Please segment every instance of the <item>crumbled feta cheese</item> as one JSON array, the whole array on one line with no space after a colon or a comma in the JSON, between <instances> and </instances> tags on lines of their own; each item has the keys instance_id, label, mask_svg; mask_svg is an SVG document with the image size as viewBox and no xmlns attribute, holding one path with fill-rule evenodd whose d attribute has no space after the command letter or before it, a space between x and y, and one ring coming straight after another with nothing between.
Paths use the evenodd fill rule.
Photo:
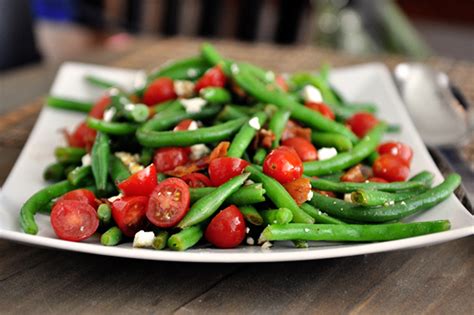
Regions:
<instances>
[{"instance_id":1,"label":"crumbled feta cheese","mask_svg":"<svg viewBox=\"0 0 474 315\"><path fill-rule=\"evenodd\" d=\"M251 237L247 237L246 242L248 245L253 245L255 244L255 240Z\"/></svg>"},{"instance_id":2,"label":"crumbled feta cheese","mask_svg":"<svg viewBox=\"0 0 474 315\"><path fill-rule=\"evenodd\" d=\"M136 75L133 82L133 87L135 90L139 90L145 87L147 79L147 75L145 71L141 70L143 71L139 71Z\"/></svg>"},{"instance_id":3,"label":"crumbled feta cheese","mask_svg":"<svg viewBox=\"0 0 474 315\"><path fill-rule=\"evenodd\" d=\"M250 228L248 227L246 227L246 233L247 235L250 231Z\"/></svg>"},{"instance_id":4,"label":"crumbled feta cheese","mask_svg":"<svg viewBox=\"0 0 474 315\"><path fill-rule=\"evenodd\" d=\"M187 113L199 113L202 109L207 103L205 100L199 97L194 97L196 98L186 99L181 99L180 101L182 105L185 109Z\"/></svg>"},{"instance_id":5,"label":"crumbled feta cheese","mask_svg":"<svg viewBox=\"0 0 474 315\"><path fill-rule=\"evenodd\" d=\"M133 174L143 169L144 168L139 162L140 157L139 157L138 153L133 155L127 152L116 152L115 155L117 157L121 160L123 164L127 166L130 172Z\"/></svg>"},{"instance_id":6,"label":"crumbled feta cheese","mask_svg":"<svg viewBox=\"0 0 474 315\"><path fill-rule=\"evenodd\" d=\"M308 192L306 200L309 201L312 199L314 194L312 190L308 190L310 191Z\"/></svg>"},{"instance_id":7,"label":"crumbled feta cheese","mask_svg":"<svg viewBox=\"0 0 474 315\"><path fill-rule=\"evenodd\" d=\"M109 90L108 92L110 96L115 96L119 94L120 92L120 90L118 88L114 87L110 89Z\"/></svg>"},{"instance_id":8,"label":"crumbled feta cheese","mask_svg":"<svg viewBox=\"0 0 474 315\"><path fill-rule=\"evenodd\" d=\"M130 111L134 110L135 106L135 104L131 103L129 103L125 105L124 108L126 111Z\"/></svg>"},{"instance_id":9,"label":"crumbled feta cheese","mask_svg":"<svg viewBox=\"0 0 474 315\"><path fill-rule=\"evenodd\" d=\"M231 72L234 74L238 74L240 70L238 65L236 64L232 64L231 67Z\"/></svg>"},{"instance_id":10,"label":"crumbled feta cheese","mask_svg":"<svg viewBox=\"0 0 474 315\"><path fill-rule=\"evenodd\" d=\"M303 88L302 95L303 99L307 102L319 103L323 102L323 99L321 94L319 90L315 87L311 85L307 85Z\"/></svg>"},{"instance_id":11,"label":"crumbled feta cheese","mask_svg":"<svg viewBox=\"0 0 474 315\"><path fill-rule=\"evenodd\" d=\"M82 166L86 166L91 165L91 157L90 153L85 154L81 159L82 165Z\"/></svg>"},{"instance_id":12,"label":"crumbled feta cheese","mask_svg":"<svg viewBox=\"0 0 474 315\"><path fill-rule=\"evenodd\" d=\"M248 179L244 182L244 186L248 186L254 184L255 182L250 179Z\"/></svg>"},{"instance_id":13,"label":"crumbled feta cheese","mask_svg":"<svg viewBox=\"0 0 474 315\"><path fill-rule=\"evenodd\" d=\"M111 107L106 110L105 111L103 116L103 120L107 122L111 122L114 117L116 113L116 109L115 107Z\"/></svg>"},{"instance_id":14,"label":"crumbled feta cheese","mask_svg":"<svg viewBox=\"0 0 474 315\"><path fill-rule=\"evenodd\" d=\"M193 96L194 92L194 83L190 81L186 80L175 80L174 83L174 90L177 96L179 97L188 98Z\"/></svg>"},{"instance_id":15,"label":"crumbled feta cheese","mask_svg":"<svg viewBox=\"0 0 474 315\"><path fill-rule=\"evenodd\" d=\"M108 199L109 202L113 202L118 199L119 199L123 196L120 192L118 195L110 197Z\"/></svg>"},{"instance_id":16,"label":"crumbled feta cheese","mask_svg":"<svg viewBox=\"0 0 474 315\"><path fill-rule=\"evenodd\" d=\"M261 246L262 249L270 249L272 247L272 243L268 241L265 241Z\"/></svg>"},{"instance_id":17,"label":"crumbled feta cheese","mask_svg":"<svg viewBox=\"0 0 474 315\"><path fill-rule=\"evenodd\" d=\"M265 74L265 80L269 82L273 82L275 79L275 75L273 71L267 71Z\"/></svg>"},{"instance_id":18,"label":"crumbled feta cheese","mask_svg":"<svg viewBox=\"0 0 474 315\"><path fill-rule=\"evenodd\" d=\"M404 206L406 205L406 202L404 201L403 200L400 204Z\"/></svg>"},{"instance_id":19,"label":"crumbled feta cheese","mask_svg":"<svg viewBox=\"0 0 474 315\"><path fill-rule=\"evenodd\" d=\"M189 131L196 130L198 129L198 125L196 121L193 120L190 124L188 128Z\"/></svg>"},{"instance_id":20,"label":"crumbled feta cheese","mask_svg":"<svg viewBox=\"0 0 474 315\"><path fill-rule=\"evenodd\" d=\"M328 148L323 147L318 150L318 159L321 160L326 160L331 158L337 155L338 153L336 149L332 147Z\"/></svg>"},{"instance_id":21,"label":"crumbled feta cheese","mask_svg":"<svg viewBox=\"0 0 474 315\"><path fill-rule=\"evenodd\" d=\"M344 201L347 202L351 203L353 202L352 199L352 195L349 193L345 193L344 196Z\"/></svg>"},{"instance_id":22,"label":"crumbled feta cheese","mask_svg":"<svg viewBox=\"0 0 474 315\"><path fill-rule=\"evenodd\" d=\"M189 68L187 71L187 76L191 78L193 78L197 77L198 73L198 70L194 68Z\"/></svg>"},{"instance_id":23,"label":"crumbled feta cheese","mask_svg":"<svg viewBox=\"0 0 474 315\"><path fill-rule=\"evenodd\" d=\"M261 128L261 127L258 117L254 117L250 119L248 123L252 128L256 130L260 130Z\"/></svg>"},{"instance_id":24,"label":"crumbled feta cheese","mask_svg":"<svg viewBox=\"0 0 474 315\"><path fill-rule=\"evenodd\" d=\"M137 248L141 248L152 247L155 236L153 232L152 231L148 232L146 232L142 230L141 230L135 234L133 242L133 247Z\"/></svg>"},{"instance_id":25,"label":"crumbled feta cheese","mask_svg":"<svg viewBox=\"0 0 474 315\"><path fill-rule=\"evenodd\" d=\"M203 157L209 153L210 151L210 150L206 145L202 144L195 144L197 145L193 145L190 147L191 151L190 156L191 160L197 160Z\"/></svg>"}]
</instances>

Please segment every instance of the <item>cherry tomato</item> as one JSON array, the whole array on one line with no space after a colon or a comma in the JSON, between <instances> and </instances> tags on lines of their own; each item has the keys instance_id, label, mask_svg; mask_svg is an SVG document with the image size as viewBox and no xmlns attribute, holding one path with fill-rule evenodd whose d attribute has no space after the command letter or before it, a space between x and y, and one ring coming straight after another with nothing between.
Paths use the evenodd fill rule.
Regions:
<instances>
[{"instance_id":1,"label":"cherry tomato","mask_svg":"<svg viewBox=\"0 0 474 315\"><path fill-rule=\"evenodd\" d=\"M378 153L381 155L385 154L389 154L398 157L402 160L409 166L411 162L413 156L413 152L411 148L407 145L400 142L392 141L388 142L386 142L382 144L378 147Z\"/></svg>"},{"instance_id":2,"label":"cherry tomato","mask_svg":"<svg viewBox=\"0 0 474 315\"><path fill-rule=\"evenodd\" d=\"M268 175L272 177L281 183L285 184L295 180L301 177L303 173L303 166L302 162L300 158L294 149L286 146L282 146L278 148L271 151L267 156L264 161L263 166L263 172Z\"/></svg>"},{"instance_id":3,"label":"cherry tomato","mask_svg":"<svg viewBox=\"0 0 474 315\"><path fill-rule=\"evenodd\" d=\"M95 130L88 127L84 121L78 125L74 131L70 134L66 132L66 140L70 146L84 148L88 150L91 148L95 140L96 134Z\"/></svg>"},{"instance_id":4,"label":"cherry tomato","mask_svg":"<svg viewBox=\"0 0 474 315\"><path fill-rule=\"evenodd\" d=\"M179 166L186 164L189 160L189 148L181 147L167 147L165 148L160 148L155 151L154 160L155 167L157 172L163 172L172 170Z\"/></svg>"},{"instance_id":5,"label":"cherry tomato","mask_svg":"<svg viewBox=\"0 0 474 315\"><path fill-rule=\"evenodd\" d=\"M202 88L211 87L224 87L226 83L227 79L225 75L221 69L220 66L216 66L212 68L211 68L205 72L205 74L196 82L195 89L198 93Z\"/></svg>"},{"instance_id":6,"label":"cherry tomato","mask_svg":"<svg viewBox=\"0 0 474 315\"><path fill-rule=\"evenodd\" d=\"M157 178L156 169L154 164L150 164L148 167L133 174L118 184L118 187L122 192L125 196L148 196L153 191L157 184Z\"/></svg>"},{"instance_id":7,"label":"cherry tomato","mask_svg":"<svg viewBox=\"0 0 474 315\"><path fill-rule=\"evenodd\" d=\"M189 127L193 121L192 119L183 119L179 124L175 126L173 130L176 131L186 131L190 128Z\"/></svg>"},{"instance_id":8,"label":"cherry tomato","mask_svg":"<svg viewBox=\"0 0 474 315\"><path fill-rule=\"evenodd\" d=\"M348 124L350 128L358 137L362 137L375 126L378 122L377 118L373 115L369 113L363 112L362 112L354 114L351 118L350 117L347 121Z\"/></svg>"},{"instance_id":9,"label":"cherry tomato","mask_svg":"<svg viewBox=\"0 0 474 315\"><path fill-rule=\"evenodd\" d=\"M402 181L406 180L410 172L409 168L404 161L399 158L389 154L384 154L376 159L373 165L373 171L375 176L386 180L390 182L398 181Z\"/></svg>"},{"instance_id":10,"label":"cherry tomato","mask_svg":"<svg viewBox=\"0 0 474 315\"><path fill-rule=\"evenodd\" d=\"M280 75L276 75L275 80L276 85L280 87L283 91L288 92L289 88L288 89L288 85L285 79L282 75L278 74Z\"/></svg>"},{"instance_id":11,"label":"cherry tomato","mask_svg":"<svg viewBox=\"0 0 474 315\"><path fill-rule=\"evenodd\" d=\"M311 189L311 184L309 179L307 178L300 178L288 183L283 185L288 192L293 198L298 205L300 205L305 202L308 201L308 197L310 193Z\"/></svg>"},{"instance_id":12,"label":"cherry tomato","mask_svg":"<svg viewBox=\"0 0 474 315\"><path fill-rule=\"evenodd\" d=\"M72 191L71 191L63 195L58 199L56 203L57 203L64 200L73 200L82 202L88 204L94 208L95 209L96 209L98 205L97 204L96 198L93 192L89 190L85 189L77 189Z\"/></svg>"},{"instance_id":13,"label":"cherry tomato","mask_svg":"<svg viewBox=\"0 0 474 315\"><path fill-rule=\"evenodd\" d=\"M146 214L148 202L148 198L144 196L125 196L112 201L112 215L115 222L119 228L125 235L129 237L134 237L135 233L142 229L146 226Z\"/></svg>"},{"instance_id":14,"label":"cherry tomato","mask_svg":"<svg viewBox=\"0 0 474 315\"><path fill-rule=\"evenodd\" d=\"M295 138L290 138L283 141L282 144L283 146L292 147L296 152L300 158L303 162L317 160L318 158L317 150L311 142L303 138L299 137L293 137Z\"/></svg>"},{"instance_id":15,"label":"cherry tomato","mask_svg":"<svg viewBox=\"0 0 474 315\"><path fill-rule=\"evenodd\" d=\"M307 107L322 114L324 116L332 120L336 119L335 118L335 115L331 109L330 107L323 103L307 102L305 104L306 108Z\"/></svg>"},{"instance_id":16,"label":"cherry tomato","mask_svg":"<svg viewBox=\"0 0 474 315\"><path fill-rule=\"evenodd\" d=\"M172 79L167 77L160 77L153 81L147 88L144 93L143 97L143 101L145 105L152 106L168 100L175 99L177 96L174 90L174 84Z\"/></svg>"},{"instance_id":17,"label":"cherry tomato","mask_svg":"<svg viewBox=\"0 0 474 315\"><path fill-rule=\"evenodd\" d=\"M180 178L187 183L189 187L194 188L207 187L211 186L211 182L209 178L205 175L201 173L191 173Z\"/></svg>"},{"instance_id":18,"label":"cherry tomato","mask_svg":"<svg viewBox=\"0 0 474 315\"><path fill-rule=\"evenodd\" d=\"M367 180L370 182L383 183L387 183L389 182L385 180L385 179L377 177L371 177Z\"/></svg>"},{"instance_id":19,"label":"cherry tomato","mask_svg":"<svg viewBox=\"0 0 474 315\"><path fill-rule=\"evenodd\" d=\"M98 119L102 119L105 111L108 106L110 105L111 101L111 100L109 95L105 95L99 99L91 110L88 115L91 117Z\"/></svg>"},{"instance_id":20,"label":"cherry tomato","mask_svg":"<svg viewBox=\"0 0 474 315\"><path fill-rule=\"evenodd\" d=\"M168 178L158 184L158 185L152 193L149 200L146 215L149 221L157 227L166 228L175 226L186 214L189 210L190 204L190 197L189 186L182 180L178 178Z\"/></svg>"},{"instance_id":21,"label":"cherry tomato","mask_svg":"<svg viewBox=\"0 0 474 315\"><path fill-rule=\"evenodd\" d=\"M239 210L235 205L231 205L218 213L211 221L207 227L205 233L205 238L213 245L220 248L232 248L236 247L244 240L246 232L246 225L243 216Z\"/></svg>"},{"instance_id":22,"label":"cherry tomato","mask_svg":"<svg viewBox=\"0 0 474 315\"><path fill-rule=\"evenodd\" d=\"M365 182L367 179L373 175L372 169L370 167L360 164L358 164L348 170L341 176L340 180L344 182Z\"/></svg>"},{"instance_id":23,"label":"cherry tomato","mask_svg":"<svg viewBox=\"0 0 474 315\"><path fill-rule=\"evenodd\" d=\"M210 162L208 170L211 182L213 186L219 186L226 182L232 178L241 174L245 168L249 163L243 159L230 157L221 157L215 159Z\"/></svg>"},{"instance_id":24,"label":"cherry tomato","mask_svg":"<svg viewBox=\"0 0 474 315\"><path fill-rule=\"evenodd\" d=\"M91 206L88 203L76 200L63 200L58 202L53 206L50 217L51 224L56 234L60 239L77 242L88 238L95 233L99 225L99 221L95 209Z\"/></svg>"}]
</instances>

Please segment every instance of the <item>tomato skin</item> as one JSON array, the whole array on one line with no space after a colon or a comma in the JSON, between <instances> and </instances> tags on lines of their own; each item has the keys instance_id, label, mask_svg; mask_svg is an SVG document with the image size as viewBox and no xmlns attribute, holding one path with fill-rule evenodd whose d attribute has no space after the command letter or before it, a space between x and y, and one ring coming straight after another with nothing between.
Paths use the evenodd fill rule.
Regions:
<instances>
[{"instance_id":1,"label":"tomato skin","mask_svg":"<svg viewBox=\"0 0 474 315\"><path fill-rule=\"evenodd\" d=\"M125 196L148 196L153 191L157 184L157 175L156 169L154 164L150 164L148 167L133 174L118 184L118 188L122 191Z\"/></svg>"},{"instance_id":2,"label":"tomato skin","mask_svg":"<svg viewBox=\"0 0 474 315\"><path fill-rule=\"evenodd\" d=\"M207 176L201 173L199 173L195 172L181 177L181 179L187 183L190 188L195 188L208 187L212 186L211 181Z\"/></svg>"},{"instance_id":3,"label":"tomato skin","mask_svg":"<svg viewBox=\"0 0 474 315\"><path fill-rule=\"evenodd\" d=\"M303 173L303 166L302 162L300 158L294 149L286 146L282 146L275 149L270 152L265 159L263 165L263 172L267 175L272 177L282 184L285 184L293 181L301 177Z\"/></svg>"},{"instance_id":4,"label":"tomato skin","mask_svg":"<svg viewBox=\"0 0 474 315\"><path fill-rule=\"evenodd\" d=\"M364 112L360 112L355 114L347 120L347 122L352 131L360 138L364 136L369 131L379 122L375 116L369 113Z\"/></svg>"},{"instance_id":5,"label":"tomato skin","mask_svg":"<svg viewBox=\"0 0 474 315\"><path fill-rule=\"evenodd\" d=\"M99 225L99 221L95 209L87 203L76 200L61 200L53 206L50 217L50 221L54 231L59 238L65 240L77 242L87 239L95 233Z\"/></svg>"},{"instance_id":6,"label":"tomato skin","mask_svg":"<svg viewBox=\"0 0 474 315\"><path fill-rule=\"evenodd\" d=\"M381 155L385 154L389 154L398 157L402 160L409 166L411 162L413 156L413 152L411 148L407 145L403 143L394 141L390 141L384 143L379 146L377 151Z\"/></svg>"},{"instance_id":7,"label":"tomato skin","mask_svg":"<svg viewBox=\"0 0 474 315\"><path fill-rule=\"evenodd\" d=\"M183 147L167 147L161 148L156 150L154 156L154 162L157 172L164 172L172 170L179 166L186 164L189 160L189 148Z\"/></svg>"},{"instance_id":8,"label":"tomato skin","mask_svg":"<svg viewBox=\"0 0 474 315\"><path fill-rule=\"evenodd\" d=\"M96 209L98 205L94 194L92 191L85 189L77 189L69 192L61 196L56 202L57 203L64 200L73 200L82 202L87 204L91 206L95 209Z\"/></svg>"},{"instance_id":9,"label":"tomato skin","mask_svg":"<svg viewBox=\"0 0 474 315\"><path fill-rule=\"evenodd\" d=\"M146 213L148 201L148 197L142 196L125 196L120 198L113 201L111 207L114 220L119 228L125 235L129 237L134 237L135 233L142 229L146 226Z\"/></svg>"},{"instance_id":10,"label":"tomato skin","mask_svg":"<svg viewBox=\"0 0 474 315\"><path fill-rule=\"evenodd\" d=\"M174 127L173 131L186 131L188 130L190 125L192 124L193 120L191 119L183 119L179 124Z\"/></svg>"},{"instance_id":11,"label":"tomato skin","mask_svg":"<svg viewBox=\"0 0 474 315\"><path fill-rule=\"evenodd\" d=\"M81 122L71 134L66 132L66 139L69 145L69 146L83 148L90 150L95 140L96 134L96 130L92 129L87 126L86 122Z\"/></svg>"},{"instance_id":12,"label":"tomato skin","mask_svg":"<svg viewBox=\"0 0 474 315\"><path fill-rule=\"evenodd\" d=\"M373 171L375 176L387 180L388 182L401 181L405 181L408 177L410 172L409 168L404 161L399 158L389 154L385 154L378 157L375 161L373 165Z\"/></svg>"},{"instance_id":13,"label":"tomato skin","mask_svg":"<svg viewBox=\"0 0 474 315\"><path fill-rule=\"evenodd\" d=\"M387 183L389 182L385 180L385 179L377 177L371 177L367 180L370 182L383 183Z\"/></svg>"},{"instance_id":14,"label":"tomato skin","mask_svg":"<svg viewBox=\"0 0 474 315\"><path fill-rule=\"evenodd\" d=\"M306 101L305 106L313 110L318 112L325 117L329 119L333 120L335 119L335 115L333 111L332 111L330 107L323 103L307 102Z\"/></svg>"},{"instance_id":15,"label":"tomato skin","mask_svg":"<svg viewBox=\"0 0 474 315\"><path fill-rule=\"evenodd\" d=\"M203 76L196 82L195 89L198 93L202 88L211 87L224 87L227 81L227 79L220 66L216 66L212 68L211 68L205 72Z\"/></svg>"},{"instance_id":16,"label":"tomato skin","mask_svg":"<svg viewBox=\"0 0 474 315\"><path fill-rule=\"evenodd\" d=\"M279 74L277 76L276 74L275 81L276 85L280 87L283 91L288 92L289 88L288 89L288 85L283 75Z\"/></svg>"},{"instance_id":17,"label":"tomato skin","mask_svg":"<svg viewBox=\"0 0 474 315\"><path fill-rule=\"evenodd\" d=\"M219 186L226 182L232 178L241 174L245 168L249 163L243 159L230 157L221 157L215 159L210 162L208 170L211 182L213 186Z\"/></svg>"},{"instance_id":18,"label":"tomato skin","mask_svg":"<svg viewBox=\"0 0 474 315\"><path fill-rule=\"evenodd\" d=\"M111 101L111 99L109 95L104 95L96 102L94 106L91 110L88 115L91 117L98 119L102 119L105 111L108 106L110 105Z\"/></svg>"},{"instance_id":19,"label":"tomato skin","mask_svg":"<svg viewBox=\"0 0 474 315\"><path fill-rule=\"evenodd\" d=\"M166 228L172 227L179 223L189 210L190 204L190 197L189 186L182 180L178 178L168 178L161 182L160 182L150 196L146 213L148 220L157 227Z\"/></svg>"},{"instance_id":20,"label":"tomato skin","mask_svg":"<svg viewBox=\"0 0 474 315\"><path fill-rule=\"evenodd\" d=\"M241 244L245 237L246 231L246 224L242 214L235 205L231 205L218 213L211 221L207 227L205 233L205 237L210 243L219 248L233 248Z\"/></svg>"},{"instance_id":21,"label":"tomato skin","mask_svg":"<svg viewBox=\"0 0 474 315\"><path fill-rule=\"evenodd\" d=\"M143 98L143 103L149 106L152 106L157 104L168 100L175 99L177 96L174 90L174 84L172 79L167 77L161 77L154 80L147 88L144 93Z\"/></svg>"},{"instance_id":22,"label":"tomato skin","mask_svg":"<svg viewBox=\"0 0 474 315\"><path fill-rule=\"evenodd\" d=\"M282 144L283 146L292 147L296 152L300 158L303 162L308 161L313 161L318 159L318 154L316 149L313 144L309 141L303 138L299 137L293 137L295 138L290 138L283 141Z\"/></svg>"}]
</instances>

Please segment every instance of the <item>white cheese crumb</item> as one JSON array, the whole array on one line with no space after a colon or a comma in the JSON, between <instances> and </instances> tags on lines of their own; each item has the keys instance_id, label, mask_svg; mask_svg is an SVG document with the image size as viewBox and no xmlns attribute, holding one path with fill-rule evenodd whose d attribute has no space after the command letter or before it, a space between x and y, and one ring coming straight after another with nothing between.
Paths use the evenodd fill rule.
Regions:
<instances>
[{"instance_id":1,"label":"white cheese crumb","mask_svg":"<svg viewBox=\"0 0 474 315\"><path fill-rule=\"evenodd\" d=\"M125 105L124 108L126 111L130 111L134 110L135 106L135 104L131 103L129 103Z\"/></svg>"},{"instance_id":2,"label":"white cheese crumb","mask_svg":"<svg viewBox=\"0 0 474 315\"><path fill-rule=\"evenodd\" d=\"M254 184L255 182L250 179L248 179L244 182L244 186L248 186Z\"/></svg>"},{"instance_id":3,"label":"white cheese crumb","mask_svg":"<svg viewBox=\"0 0 474 315\"><path fill-rule=\"evenodd\" d=\"M110 197L108 199L109 202L113 202L118 199L119 199L123 196L120 192L118 195Z\"/></svg>"},{"instance_id":4,"label":"white cheese crumb","mask_svg":"<svg viewBox=\"0 0 474 315\"><path fill-rule=\"evenodd\" d=\"M326 160L332 158L338 154L337 150L333 147L328 148L324 147L318 150L318 159L321 160Z\"/></svg>"},{"instance_id":5,"label":"white cheese crumb","mask_svg":"<svg viewBox=\"0 0 474 315\"><path fill-rule=\"evenodd\" d=\"M255 240L251 237L247 237L246 242L248 245L253 245L255 244Z\"/></svg>"},{"instance_id":6,"label":"white cheese crumb","mask_svg":"<svg viewBox=\"0 0 474 315\"><path fill-rule=\"evenodd\" d=\"M275 76L274 72L270 71L267 71L265 74L265 80L268 82L273 82L275 80Z\"/></svg>"},{"instance_id":7,"label":"white cheese crumb","mask_svg":"<svg viewBox=\"0 0 474 315\"><path fill-rule=\"evenodd\" d=\"M272 243L268 241L265 241L261 246L262 249L270 249L272 247Z\"/></svg>"},{"instance_id":8,"label":"white cheese crumb","mask_svg":"<svg viewBox=\"0 0 474 315\"><path fill-rule=\"evenodd\" d=\"M189 131L196 130L198 129L198 125L196 121L193 120L190 124L188 128Z\"/></svg>"},{"instance_id":9,"label":"white cheese crumb","mask_svg":"<svg viewBox=\"0 0 474 315\"><path fill-rule=\"evenodd\" d=\"M312 190L308 190L310 191L308 192L306 200L309 201L312 199L314 194Z\"/></svg>"},{"instance_id":10,"label":"white cheese crumb","mask_svg":"<svg viewBox=\"0 0 474 315\"><path fill-rule=\"evenodd\" d=\"M85 154L81 159L82 165L82 166L86 166L91 165L91 157L90 153Z\"/></svg>"},{"instance_id":11,"label":"white cheese crumb","mask_svg":"<svg viewBox=\"0 0 474 315\"><path fill-rule=\"evenodd\" d=\"M116 109L115 107L111 107L106 110L105 111L103 116L103 120L107 122L111 122L114 117L116 113Z\"/></svg>"},{"instance_id":12,"label":"white cheese crumb","mask_svg":"<svg viewBox=\"0 0 474 315\"><path fill-rule=\"evenodd\" d=\"M260 130L261 128L261 127L258 117L254 117L250 119L248 123L252 128L256 130Z\"/></svg>"},{"instance_id":13,"label":"white cheese crumb","mask_svg":"<svg viewBox=\"0 0 474 315\"><path fill-rule=\"evenodd\" d=\"M194 97L196 98L186 99L181 99L180 101L182 105L185 109L187 113L199 113L206 104L207 102L203 99L199 97Z\"/></svg>"},{"instance_id":14,"label":"white cheese crumb","mask_svg":"<svg viewBox=\"0 0 474 315\"><path fill-rule=\"evenodd\" d=\"M236 64L232 64L231 67L231 72L234 74L238 74L240 70L238 65Z\"/></svg>"},{"instance_id":15,"label":"white cheese crumb","mask_svg":"<svg viewBox=\"0 0 474 315\"><path fill-rule=\"evenodd\" d=\"M352 202L352 197L351 193L345 193L344 196L344 201L347 202L352 203L353 201Z\"/></svg>"},{"instance_id":16,"label":"white cheese crumb","mask_svg":"<svg viewBox=\"0 0 474 315\"><path fill-rule=\"evenodd\" d=\"M133 242L133 247L137 248L141 248L152 247L155 236L153 232L152 231L148 232L146 232L142 230L141 230L135 234Z\"/></svg>"},{"instance_id":17,"label":"white cheese crumb","mask_svg":"<svg viewBox=\"0 0 474 315\"><path fill-rule=\"evenodd\" d=\"M197 69L193 68L189 68L187 71L187 76L191 78L195 78L198 74L198 73Z\"/></svg>"},{"instance_id":18,"label":"white cheese crumb","mask_svg":"<svg viewBox=\"0 0 474 315\"><path fill-rule=\"evenodd\" d=\"M114 87L110 89L109 90L108 92L110 96L115 96L119 94L120 92L121 91L117 88Z\"/></svg>"},{"instance_id":19,"label":"white cheese crumb","mask_svg":"<svg viewBox=\"0 0 474 315\"><path fill-rule=\"evenodd\" d=\"M144 88L146 84L147 79L147 75L145 71L139 71L136 75L133 82L133 87L136 91L137 90Z\"/></svg>"},{"instance_id":20,"label":"white cheese crumb","mask_svg":"<svg viewBox=\"0 0 474 315\"><path fill-rule=\"evenodd\" d=\"M193 82L186 80L175 80L174 83L174 90L177 96L179 97L188 98L193 96L194 92L194 87L195 87Z\"/></svg>"},{"instance_id":21,"label":"white cheese crumb","mask_svg":"<svg viewBox=\"0 0 474 315\"><path fill-rule=\"evenodd\" d=\"M139 163L139 159L140 159L138 154L133 155L127 152L116 152L115 155L117 157L121 160L123 164L127 166L130 172L133 174L143 169L144 167Z\"/></svg>"},{"instance_id":22,"label":"white cheese crumb","mask_svg":"<svg viewBox=\"0 0 474 315\"><path fill-rule=\"evenodd\" d=\"M400 204L404 206L406 205L406 202L404 201L403 200Z\"/></svg>"},{"instance_id":23,"label":"white cheese crumb","mask_svg":"<svg viewBox=\"0 0 474 315\"><path fill-rule=\"evenodd\" d=\"M302 93L303 99L307 102L319 103L323 102L323 99L321 94L319 90L315 87L311 85L306 85L303 89Z\"/></svg>"},{"instance_id":24,"label":"white cheese crumb","mask_svg":"<svg viewBox=\"0 0 474 315\"><path fill-rule=\"evenodd\" d=\"M203 157L209 153L210 151L210 150L206 145L202 144L195 144L197 145L193 145L189 148L191 149L190 158L194 161L199 159Z\"/></svg>"}]
</instances>

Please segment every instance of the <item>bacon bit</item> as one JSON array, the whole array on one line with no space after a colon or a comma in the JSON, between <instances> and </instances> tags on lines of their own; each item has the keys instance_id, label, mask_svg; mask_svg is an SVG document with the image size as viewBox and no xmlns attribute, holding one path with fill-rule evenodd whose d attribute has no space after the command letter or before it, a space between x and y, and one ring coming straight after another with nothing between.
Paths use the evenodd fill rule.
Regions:
<instances>
[{"instance_id":1,"label":"bacon bit","mask_svg":"<svg viewBox=\"0 0 474 315\"><path fill-rule=\"evenodd\" d=\"M282 141L287 140L285 139L296 137L300 137L305 139L309 141L311 141L311 129L309 128L304 128L302 127L297 123L292 120L288 120L288 121L282 135L281 140Z\"/></svg>"},{"instance_id":2,"label":"bacon bit","mask_svg":"<svg viewBox=\"0 0 474 315\"><path fill-rule=\"evenodd\" d=\"M222 141L213 149L209 156L209 162L213 160L221 157L225 157L227 154L228 149L230 146L230 142L228 141Z\"/></svg>"},{"instance_id":3,"label":"bacon bit","mask_svg":"<svg viewBox=\"0 0 474 315\"><path fill-rule=\"evenodd\" d=\"M326 191L315 189L313 189L313 192L320 194L324 196L335 198L336 198L336 194L334 192L330 191Z\"/></svg>"},{"instance_id":4,"label":"bacon bit","mask_svg":"<svg viewBox=\"0 0 474 315\"><path fill-rule=\"evenodd\" d=\"M230 85L230 89L240 98L246 98L247 96L246 92L241 88L234 82L232 81Z\"/></svg>"},{"instance_id":5,"label":"bacon bit","mask_svg":"<svg viewBox=\"0 0 474 315\"><path fill-rule=\"evenodd\" d=\"M129 95L130 102L136 104L136 103L140 103L141 100L139 96L135 94L130 94L132 95Z\"/></svg>"},{"instance_id":6,"label":"bacon bit","mask_svg":"<svg viewBox=\"0 0 474 315\"><path fill-rule=\"evenodd\" d=\"M341 181L346 182L359 182L357 183L365 182L368 178L373 176L373 173L371 168L363 165L361 164L357 164L357 165L351 168L347 171L341 176Z\"/></svg>"},{"instance_id":7,"label":"bacon bit","mask_svg":"<svg viewBox=\"0 0 474 315\"><path fill-rule=\"evenodd\" d=\"M308 178L300 178L288 183L283 185L290 195L291 195L298 205L302 204L308 200L308 195L311 190L311 186L310 181Z\"/></svg>"},{"instance_id":8,"label":"bacon bit","mask_svg":"<svg viewBox=\"0 0 474 315\"><path fill-rule=\"evenodd\" d=\"M258 130L255 136L253 143L253 147L254 149L261 148L270 148L272 147L272 143L275 139L275 137L274 133L270 130L265 129L261 128L263 129Z\"/></svg>"}]
</instances>

